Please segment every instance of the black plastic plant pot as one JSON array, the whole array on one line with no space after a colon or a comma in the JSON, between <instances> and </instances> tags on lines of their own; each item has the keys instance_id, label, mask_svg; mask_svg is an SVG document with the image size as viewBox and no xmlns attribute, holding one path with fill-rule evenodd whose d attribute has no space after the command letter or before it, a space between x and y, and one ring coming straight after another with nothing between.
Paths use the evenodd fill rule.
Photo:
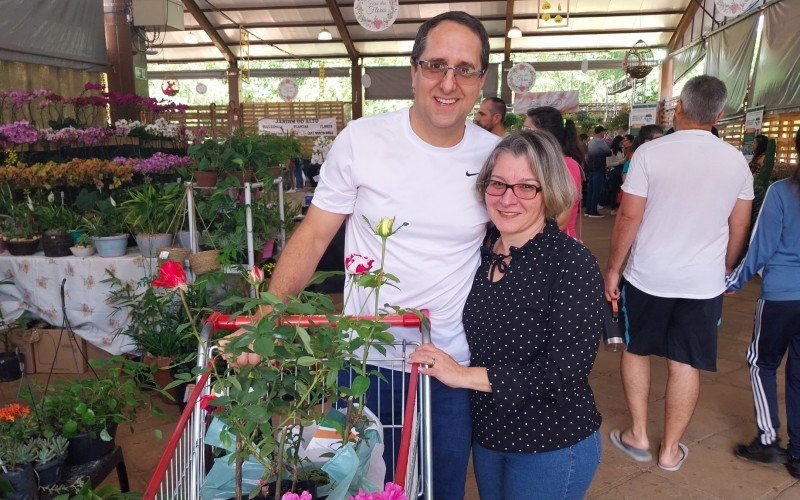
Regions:
<instances>
[{"instance_id":1,"label":"black plastic plant pot","mask_svg":"<svg viewBox=\"0 0 800 500\"><path fill-rule=\"evenodd\" d=\"M38 249L40 242L40 237L28 240L5 240L4 243L6 248L12 256L20 256L33 255Z\"/></svg>"},{"instance_id":2,"label":"black plastic plant pot","mask_svg":"<svg viewBox=\"0 0 800 500\"><path fill-rule=\"evenodd\" d=\"M2 492L2 498L5 500L31 500L38 499L38 485L35 471L32 465L28 464L22 469L18 469L4 473L0 473L0 481L6 480L11 483L14 490L13 492Z\"/></svg>"},{"instance_id":3,"label":"black plastic plant pot","mask_svg":"<svg viewBox=\"0 0 800 500\"><path fill-rule=\"evenodd\" d=\"M72 239L70 234L65 233L63 234L45 234L42 238L41 245L46 257L62 257L72 255L69 249L72 244Z\"/></svg>"},{"instance_id":4,"label":"black plastic plant pot","mask_svg":"<svg viewBox=\"0 0 800 500\"><path fill-rule=\"evenodd\" d=\"M48 486L60 483L63 474L65 457L62 456L44 464L38 464L34 467L37 474L40 487Z\"/></svg>"},{"instance_id":5,"label":"black plastic plant pot","mask_svg":"<svg viewBox=\"0 0 800 500\"><path fill-rule=\"evenodd\" d=\"M20 368L20 359L14 352L6 352L4 353L0 353L0 382L7 382L17 380L22 377L22 372Z\"/></svg>"},{"instance_id":6,"label":"black plastic plant pot","mask_svg":"<svg viewBox=\"0 0 800 500\"><path fill-rule=\"evenodd\" d=\"M103 441L100 437L100 429L95 431L95 436L93 437L87 432L69 438L68 451L66 460L66 464L71 466L84 464L98 460L111 453L115 448L115 442L114 438L117 428L117 424L113 424L109 426L108 431L112 437L112 441Z\"/></svg>"}]
</instances>

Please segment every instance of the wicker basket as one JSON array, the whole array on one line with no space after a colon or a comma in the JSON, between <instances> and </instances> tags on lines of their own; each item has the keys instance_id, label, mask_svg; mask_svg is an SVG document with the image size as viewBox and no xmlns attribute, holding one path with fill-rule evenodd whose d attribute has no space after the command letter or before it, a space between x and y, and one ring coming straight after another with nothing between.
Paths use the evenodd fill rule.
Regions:
<instances>
[{"instance_id":1,"label":"wicker basket","mask_svg":"<svg viewBox=\"0 0 800 500\"><path fill-rule=\"evenodd\" d=\"M184 263L189 256L191 252L189 248L175 247L158 247L158 255L160 256L162 252L166 251L168 254L167 260L171 260L176 261L180 263Z\"/></svg>"},{"instance_id":2,"label":"wicker basket","mask_svg":"<svg viewBox=\"0 0 800 500\"><path fill-rule=\"evenodd\" d=\"M220 268L219 255L220 254L219 250L208 250L188 255L191 270L197 275L201 275Z\"/></svg>"}]
</instances>

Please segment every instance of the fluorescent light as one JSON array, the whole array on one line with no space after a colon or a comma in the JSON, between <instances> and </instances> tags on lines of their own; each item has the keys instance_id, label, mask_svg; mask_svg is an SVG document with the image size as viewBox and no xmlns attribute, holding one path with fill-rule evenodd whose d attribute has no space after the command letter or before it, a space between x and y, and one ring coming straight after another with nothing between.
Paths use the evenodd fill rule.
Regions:
<instances>
[{"instance_id":1,"label":"fluorescent light","mask_svg":"<svg viewBox=\"0 0 800 500\"><path fill-rule=\"evenodd\" d=\"M317 37L319 41L327 41L332 40L332 35L330 31L329 31L325 28L323 28L319 33Z\"/></svg>"},{"instance_id":2,"label":"fluorescent light","mask_svg":"<svg viewBox=\"0 0 800 500\"><path fill-rule=\"evenodd\" d=\"M184 43L187 44L194 45L199 43L198 37L191 31L190 31L185 35L184 39Z\"/></svg>"},{"instance_id":3,"label":"fluorescent light","mask_svg":"<svg viewBox=\"0 0 800 500\"><path fill-rule=\"evenodd\" d=\"M518 38L522 37L522 31L516 26L512 26L509 30L507 34L508 39L509 38Z\"/></svg>"}]
</instances>

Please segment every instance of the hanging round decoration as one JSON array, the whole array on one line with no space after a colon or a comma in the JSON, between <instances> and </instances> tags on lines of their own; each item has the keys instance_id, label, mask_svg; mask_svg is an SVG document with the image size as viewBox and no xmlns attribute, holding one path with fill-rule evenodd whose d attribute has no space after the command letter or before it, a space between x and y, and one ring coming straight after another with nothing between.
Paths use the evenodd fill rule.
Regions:
<instances>
[{"instance_id":1,"label":"hanging round decoration","mask_svg":"<svg viewBox=\"0 0 800 500\"><path fill-rule=\"evenodd\" d=\"M510 89L517 93L524 93L531 90L536 80L536 71L530 63L518 63L511 68L508 74L507 82Z\"/></svg>"},{"instance_id":2,"label":"hanging round decoration","mask_svg":"<svg viewBox=\"0 0 800 500\"><path fill-rule=\"evenodd\" d=\"M715 4L718 14L727 17L737 17L751 8L759 0L715 0Z\"/></svg>"},{"instance_id":3,"label":"hanging round decoration","mask_svg":"<svg viewBox=\"0 0 800 500\"><path fill-rule=\"evenodd\" d=\"M203 83L198 83L195 88L196 92L201 95L206 94L207 90L208 90L207 86Z\"/></svg>"},{"instance_id":4,"label":"hanging round decoration","mask_svg":"<svg viewBox=\"0 0 800 500\"><path fill-rule=\"evenodd\" d=\"M162 92L165 96L172 97L178 94L180 90L180 83L176 80L164 80L161 84L161 88Z\"/></svg>"},{"instance_id":5,"label":"hanging round decoration","mask_svg":"<svg viewBox=\"0 0 800 500\"><path fill-rule=\"evenodd\" d=\"M279 94L285 102L290 102L294 100L298 92L298 87L294 79L288 77L283 79L280 83L278 87Z\"/></svg>"},{"instance_id":6,"label":"hanging round decoration","mask_svg":"<svg viewBox=\"0 0 800 500\"><path fill-rule=\"evenodd\" d=\"M371 80L371 76L369 74L365 73L362 77L362 84L364 88L370 88L371 84L372 84Z\"/></svg>"},{"instance_id":7,"label":"hanging round decoration","mask_svg":"<svg viewBox=\"0 0 800 500\"><path fill-rule=\"evenodd\" d=\"M399 8L399 0L355 0L353 6L355 18L362 27L370 31L375 32L383 31L393 25L398 16Z\"/></svg>"}]
</instances>

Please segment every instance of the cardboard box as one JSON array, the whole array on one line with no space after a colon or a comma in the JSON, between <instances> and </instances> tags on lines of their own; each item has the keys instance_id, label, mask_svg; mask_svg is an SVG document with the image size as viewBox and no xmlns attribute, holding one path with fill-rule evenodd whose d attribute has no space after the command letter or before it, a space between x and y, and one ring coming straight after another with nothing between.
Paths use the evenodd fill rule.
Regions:
<instances>
[{"instance_id":1,"label":"cardboard box","mask_svg":"<svg viewBox=\"0 0 800 500\"><path fill-rule=\"evenodd\" d=\"M8 333L9 342L12 348L17 348L22 355L25 367L25 374L31 374L36 373L35 353L34 344L39 341L40 336L37 330L27 329L15 329Z\"/></svg>"},{"instance_id":2,"label":"cardboard box","mask_svg":"<svg viewBox=\"0 0 800 500\"><path fill-rule=\"evenodd\" d=\"M65 330L53 328L34 328L39 335L39 341L33 344L37 373L83 373L87 371L87 348L86 341L79 337L71 335Z\"/></svg>"}]
</instances>

